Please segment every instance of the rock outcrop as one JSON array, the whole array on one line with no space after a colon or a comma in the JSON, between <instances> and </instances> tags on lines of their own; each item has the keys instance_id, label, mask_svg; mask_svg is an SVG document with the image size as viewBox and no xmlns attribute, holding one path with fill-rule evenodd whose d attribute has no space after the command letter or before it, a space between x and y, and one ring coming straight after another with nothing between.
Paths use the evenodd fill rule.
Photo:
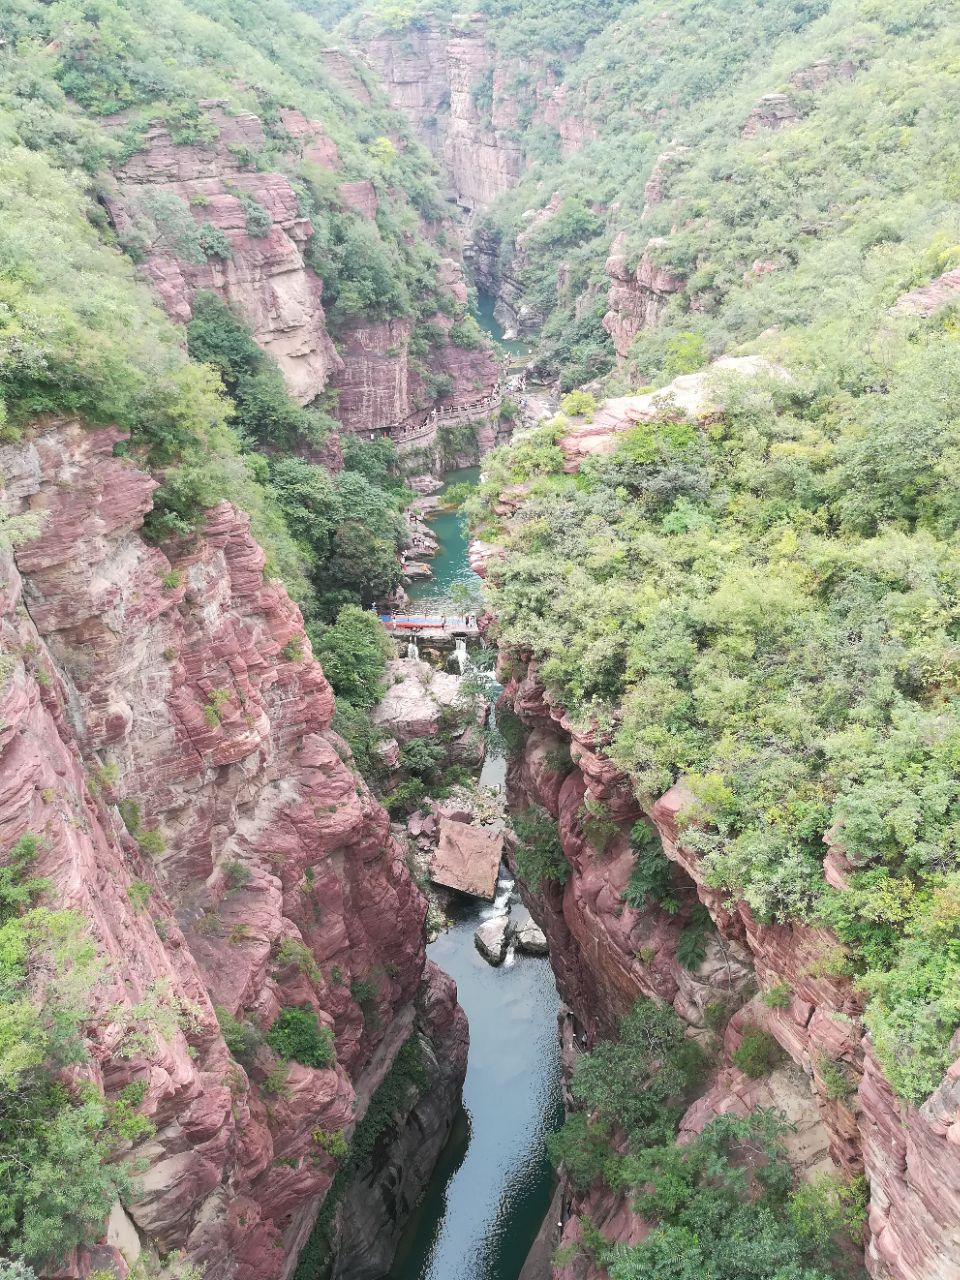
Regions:
<instances>
[{"instance_id":1,"label":"rock outcrop","mask_svg":"<svg viewBox=\"0 0 960 1280\"><path fill-rule=\"evenodd\" d=\"M469 706L464 706L461 694L463 680L461 676L435 670L425 661L407 658L390 661L386 671L387 690L373 713L373 721L401 745L417 739L429 739L443 746L448 758L459 763L477 763L483 759L483 744L476 725L485 712L478 706L475 716Z\"/></svg>"},{"instance_id":2,"label":"rock outcrop","mask_svg":"<svg viewBox=\"0 0 960 1280\"><path fill-rule=\"evenodd\" d=\"M258 171L247 159L266 146L268 138L258 117L248 112L232 115L218 102L202 102L201 107L217 138L203 145L176 144L166 126L150 126L140 149L116 170L116 186L105 201L118 234L142 259L142 269L170 318L185 324L191 317L192 300L199 289L212 290L234 305L249 325L256 342L277 359L291 395L304 405L316 398L342 364L331 341L322 304L322 282L304 261L304 248L313 231L310 220L300 214L296 193L284 173ZM281 122L304 158L330 169L338 163L337 149L319 124L292 110L281 112ZM223 249L205 254L189 244L185 233L191 225L211 228L223 238ZM252 234L247 223L251 199L265 212L263 227Z\"/></svg>"},{"instance_id":3,"label":"rock outcrop","mask_svg":"<svg viewBox=\"0 0 960 1280\"><path fill-rule=\"evenodd\" d=\"M390 832L388 817L352 768L348 748L330 729L333 695L311 652L299 612L279 584L263 579L264 554L251 537L248 518L224 503L210 512L197 540L163 552L145 543L140 532L155 482L112 451L121 433L64 421L48 423L34 438L0 449L6 515L39 514L40 532L4 555L0 587L3 652L0 728L0 833L4 849L30 830L42 838L37 870L53 885L58 903L83 915L107 967L89 1024L89 1077L111 1097L134 1080L146 1086L142 1108L157 1130L130 1154L146 1168L125 1210L143 1238L163 1253L180 1249L213 1280L271 1280L289 1272L337 1168L319 1135L350 1133L415 1026L415 1000L423 988L425 903ZM450 1095L416 1102L434 1109L436 1146L424 1145L422 1164L440 1147L462 1073L463 1028L452 991L434 976L426 989L437 1010L416 1032L446 1066L434 1079ZM283 1007L308 1007L336 1038L336 1062L323 1070L279 1062L262 1038ZM228 1051L219 1024L225 1017L249 1024L250 1050L239 1063ZM61 1275L86 1275L91 1258L74 1255ZM110 1238L129 1239L120 1210ZM118 1253L111 1261L121 1276L128 1265ZM362 983L362 1006L350 990Z\"/></svg>"},{"instance_id":4,"label":"rock outcrop","mask_svg":"<svg viewBox=\"0 0 960 1280\"><path fill-rule=\"evenodd\" d=\"M665 411L672 410L699 421L709 421L722 411L726 380L762 376L783 381L788 375L784 369L758 356L722 357L697 373L681 375L663 388L637 395L617 397L604 401L590 420L571 424L560 441L567 471L573 473L587 457L607 454L615 448L619 436L639 423L653 421ZM483 556L488 560L496 553L488 549L474 553L478 560Z\"/></svg>"},{"instance_id":5,"label":"rock outcrop","mask_svg":"<svg viewBox=\"0 0 960 1280\"><path fill-rule=\"evenodd\" d=\"M901 295L890 310L892 315L928 318L944 307L955 304L960 296L960 268L953 268L925 285L920 286Z\"/></svg>"},{"instance_id":6,"label":"rock outcrop","mask_svg":"<svg viewBox=\"0 0 960 1280\"><path fill-rule=\"evenodd\" d=\"M608 309L602 324L610 335L618 358L625 359L635 338L643 330L653 328L657 325L671 297L685 289L686 281L668 268L656 265L655 250L665 242L660 238L649 241L635 270L629 266L622 234L613 243L606 265L606 271L611 280L608 296Z\"/></svg>"},{"instance_id":7,"label":"rock outcrop","mask_svg":"<svg viewBox=\"0 0 960 1280\"><path fill-rule=\"evenodd\" d=\"M764 95L752 110L741 131L741 136L746 139L753 138L764 132L778 132L795 124L800 118L796 105L787 94L777 92Z\"/></svg>"}]
</instances>

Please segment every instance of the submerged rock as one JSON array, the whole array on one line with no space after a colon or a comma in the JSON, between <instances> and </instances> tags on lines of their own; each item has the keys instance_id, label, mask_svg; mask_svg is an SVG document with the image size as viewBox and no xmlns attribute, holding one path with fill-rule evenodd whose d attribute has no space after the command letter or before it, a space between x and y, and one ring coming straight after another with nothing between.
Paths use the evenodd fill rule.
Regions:
<instances>
[{"instance_id":1,"label":"submerged rock","mask_svg":"<svg viewBox=\"0 0 960 1280\"><path fill-rule=\"evenodd\" d=\"M503 963L507 950L510 931L510 920L506 914L487 921L476 929L474 936L475 944L480 953L491 965L498 966Z\"/></svg>"},{"instance_id":2,"label":"submerged rock","mask_svg":"<svg viewBox=\"0 0 960 1280\"><path fill-rule=\"evenodd\" d=\"M549 952L548 942L544 932L531 920L516 930L515 935L518 950L524 954L536 956L546 956Z\"/></svg>"}]
</instances>

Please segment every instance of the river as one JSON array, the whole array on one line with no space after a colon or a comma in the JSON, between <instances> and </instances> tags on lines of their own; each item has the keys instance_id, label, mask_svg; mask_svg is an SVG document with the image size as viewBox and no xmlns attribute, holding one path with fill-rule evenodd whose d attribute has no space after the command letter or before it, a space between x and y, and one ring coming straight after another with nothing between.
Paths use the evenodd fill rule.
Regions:
<instances>
[{"instance_id":1,"label":"river","mask_svg":"<svg viewBox=\"0 0 960 1280\"><path fill-rule=\"evenodd\" d=\"M562 1122L561 1072L557 1028L559 1001L549 960L510 954L504 966L494 969L483 960L474 946L473 931L489 915L508 906L521 923L527 916L504 872L495 905L464 899L452 927L428 947L429 957L453 977L470 1026L470 1046L462 1112L419 1207L405 1231L389 1280L516 1280L548 1208L554 1176L545 1152L545 1137ZM480 584L467 565L467 541L456 514L444 512L431 522L441 544L433 579L409 589L412 599L445 603L455 582L476 589ZM488 785L503 779L503 761L493 758L486 763L480 780ZM446 476L447 483L477 482L478 467Z\"/></svg>"}]
</instances>

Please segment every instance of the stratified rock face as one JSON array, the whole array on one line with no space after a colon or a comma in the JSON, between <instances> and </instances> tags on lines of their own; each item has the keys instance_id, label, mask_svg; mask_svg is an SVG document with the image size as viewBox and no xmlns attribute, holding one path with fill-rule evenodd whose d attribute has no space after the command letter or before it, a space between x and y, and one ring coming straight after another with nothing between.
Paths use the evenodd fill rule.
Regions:
<instances>
[{"instance_id":1,"label":"stratified rock face","mask_svg":"<svg viewBox=\"0 0 960 1280\"><path fill-rule=\"evenodd\" d=\"M426 382L409 349L414 322L406 318L377 320L358 318L342 325L338 337L344 367L331 379L331 386L337 393L337 418L345 429L359 434L374 428L401 427L420 428L433 411L462 410L466 420L474 409L478 418L483 414L481 407L496 398L501 373L490 346L485 345L469 350L458 346L447 337L454 321L439 313L431 318L432 331L439 336L424 360L431 376L440 381L441 396ZM466 302L466 288L460 266L449 258L441 263L439 284L459 302Z\"/></svg>"},{"instance_id":2,"label":"stratified rock face","mask_svg":"<svg viewBox=\"0 0 960 1280\"><path fill-rule=\"evenodd\" d=\"M491 203L496 196L516 185L522 169L522 154L519 142L505 133L510 123L496 122L492 109L487 111L477 97L477 87L489 81L492 102L496 102L494 57L486 41L484 19L474 16L452 33L448 47L450 118L444 146L444 157L460 201L468 208L483 207Z\"/></svg>"},{"instance_id":3,"label":"stratified rock face","mask_svg":"<svg viewBox=\"0 0 960 1280\"><path fill-rule=\"evenodd\" d=\"M565 886L544 882L528 904L547 937L552 963L562 997L576 1012L590 1038L614 1034L618 1020L642 994L670 1002L692 1027L704 1029L706 1005L721 999L732 1011L744 998L742 993L754 974L742 938L735 937L708 953L694 974L676 961L677 942L698 896L688 878L678 878L677 889L683 908L673 916L651 905L633 908L623 900L634 862L627 833L642 814L623 775L604 759L597 741L574 732L560 710L549 708L532 662L522 677L505 682L505 696L530 730L521 759L512 761L508 774L508 794L512 808L537 804L557 820L564 854L571 870ZM602 809L612 821L597 825L590 820L590 807ZM569 755L569 765L559 765Z\"/></svg>"},{"instance_id":4,"label":"stratified rock face","mask_svg":"<svg viewBox=\"0 0 960 1280\"><path fill-rule=\"evenodd\" d=\"M328 335L322 303L322 281L304 262L303 249L313 230L310 221L299 213L296 194L284 174L250 169L246 156L267 142L260 120L249 112L231 116L217 103L202 103L207 118L219 133L215 142L202 145L177 145L163 126L151 126L140 149L116 172L117 186L106 202L120 236L130 238L145 217L156 221L157 201L173 202L177 218L191 218L199 227L206 223L227 238L230 257L209 256L204 262L186 261L173 236L162 236L141 249L144 254L143 270L171 318L183 324L190 319L192 301L198 289L214 290L236 307L248 323L257 342L277 360L291 395L304 405L316 398L342 363ZM309 121L298 111L282 112L282 123L304 158L329 168L337 164L337 150L318 123ZM269 215L270 227L263 235L249 234L244 198L256 200Z\"/></svg>"},{"instance_id":5,"label":"stratified rock face","mask_svg":"<svg viewBox=\"0 0 960 1280\"><path fill-rule=\"evenodd\" d=\"M628 268L623 236L618 236L611 247L611 251L606 263L606 273L612 279L608 295L608 311L603 320L604 327L611 337L618 357L624 360L638 334L643 330L656 327L671 297L684 289L686 281L669 269L657 265L651 252L664 242L660 238L650 241L635 270Z\"/></svg>"},{"instance_id":6,"label":"stratified rock face","mask_svg":"<svg viewBox=\"0 0 960 1280\"><path fill-rule=\"evenodd\" d=\"M447 29L439 23L428 20L404 31L400 37L390 31L365 43L365 52L381 78L392 106L406 116L416 133L438 160L442 160L445 128L450 106L450 95Z\"/></svg>"},{"instance_id":7,"label":"stratified rock face","mask_svg":"<svg viewBox=\"0 0 960 1280\"><path fill-rule=\"evenodd\" d=\"M560 707L550 706L531 660L501 663L505 698L527 727L525 746L508 771L509 800L514 809L537 803L556 818L570 875L563 889L551 884L523 895L547 936L560 990L590 1040L612 1032L617 1018L642 994L668 1000L696 1037L720 1007L725 1019L722 1068L682 1122L680 1135L697 1133L714 1115L772 1105L785 1111L797 1129L790 1139L792 1162L811 1177L831 1164L847 1175L866 1172L871 1193L866 1260L875 1280L942 1280L960 1273L960 1246L954 1226L960 1218L960 1060L919 1111L896 1099L874 1058L861 1021L861 998L847 977L836 975L837 940L827 931L800 924L768 926L756 921L746 904L722 896L706 883L698 854L685 845L678 820L691 798L682 786L673 787L644 815L633 797L630 782L604 755L602 740L574 729ZM651 904L636 911L622 899L634 860L625 835L637 818L651 823L675 868L674 889L682 905L678 916L668 916ZM789 1059L786 1078L780 1070L759 1086L729 1064L747 1027L759 1027L774 1036ZM574 1211L586 1213L610 1241L637 1242L650 1227L634 1216L626 1199L595 1187ZM702 964L691 974L675 960L678 931L696 901L706 906L717 928ZM844 859L838 850L828 850L824 875L842 885ZM559 1280L594 1280L604 1273L558 1270ZM576 1242L578 1230L570 1221L562 1243ZM589 824L590 811L606 815L601 826ZM775 988L787 996L766 1001L762 994Z\"/></svg>"},{"instance_id":8,"label":"stratified rock face","mask_svg":"<svg viewBox=\"0 0 960 1280\"><path fill-rule=\"evenodd\" d=\"M438 1155L448 1138L460 1106L460 1090L466 1069L469 1036L466 1017L457 1002L455 983L428 960L417 1029L421 1060L428 1085L422 1090L414 1090L416 1100L383 1137L342 1202L339 1213L338 1255L334 1270L335 1280L380 1280L389 1270L404 1224L422 1197Z\"/></svg>"},{"instance_id":9,"label":"stratified rock face","mask_svg":"<svg viewBox=\"0 0 960 1280\"><path fill-rule=\"evenodd\" d=\"M352 768L348 749L330 729L334 698L313 658L299 612L280 585L268 581L247 518L225 503L210 513L202 537L168 558L139 535L155 482L111 453L120 433L60 421L34 439L0 449L6 512L43 512L42 530L0 565L0 632L10 663L0 691L0 836L5 849L28 830L43 836L38 871L55 885L56 900L85 916L110 967L91 1024L91 1073L111 1098L133 1079L148 1085L143 1108L158 1130L133 1153L146 1167L127 1213L160 1252L183 1248L211 1280L273 1280L289 1270L336 1168L315 1133L350 1129L410 1033L424 968L423 921L426 908L382 810ZM266 1031L284 1006L308 1006L336 1036L337 1064L321 1071L291 1063L283 1086L266 1083L277 1061L262 1043L243 1068L227 1053L213 1005ZM464 1032L448 988L432 1032L435 1055L455 1064L439 1082L456 1080ZM173 1011L178 1029L152 1029L149 1015L132 1008L153 1003ZM352 979L373 988L362 1010L350 993ZM72 1258L64 1275L86 1274L90 1260ZM155 835L150 857L137 845L146 830Z\"/></svg>"},{"instance_id":10,"label":"stratified rock face","mask_svg":"<svg viewBox=\"0 0 960 1280\"><path fill-rule=\"evenodd\" d=\"M956 1228L960 1212L960 1059L951 1066L942 1083L919 1110L904 1105L893 1093L868 1047L858 1094L865 1169L871 1188L867 1253L868 1270L878 1280L942 1280L960 1274L960 1243Z\"/></svg>"}]
</instances>

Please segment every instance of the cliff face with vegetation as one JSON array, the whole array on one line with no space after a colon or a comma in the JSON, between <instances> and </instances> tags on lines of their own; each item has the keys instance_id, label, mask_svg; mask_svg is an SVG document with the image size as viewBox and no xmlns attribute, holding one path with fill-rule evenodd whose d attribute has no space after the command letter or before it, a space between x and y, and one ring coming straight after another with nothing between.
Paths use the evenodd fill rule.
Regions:
<instances>
[{"instance_id":1,"label":"cliff face with vegetation","mask_svg":"<svg viewBox=\"0 0 960 1280\"><path fill-rule=\"evenodd\" d=\"M402 1134L409 1110L421 1149L410 1202L444 1140L458 1102L467 1037L451 982L424 968L423 923L426 905L390 835L388 817L355 772L347 746L330 728L335 703L294 606L280 585L263 580L263 556L243 515L225 503L209 513L201 537L164 553L142 541L142 524L155 484L146 474L110 455L118 433L66 420L2 451L8 517L43 512L41 531L4 561L3 846L37 840L31 871L96 948L97 966L82 1015L85 1054L77 1073L115 1108L123 1098L138 1124L115 1142L127 1165L144 1170L112 1209L107 1244L70 1251L67 1275L109 1264L122 1275L145 1243L162 1253L180 1250L209 1277L289 1274L353 1133L403 1047L417 1060L419 1087L394 1099L389 1121ZM270 1033L292 1010L313 1031L289 1045Z\"/></svg>"},{"instance_id":2,"label":"cliff face with vegetation","mask_svg":"<svg viewBox=\"0 0 960 1280\"><path fill-rule=\"evenodd\" d=\"M557 1150L572 1187L573 1209L564 1237L575 1274L644 1277L675 1226L707 1228L703 1187L683 1206L643 1190L652 1167L691 1159L720 1132L710 1120L781 1110L806 1136L785 1157L823 1195L823 1168L836 1170L835 1211L865 1191L869 1197L845 1245L838 1237L821 1258L789 1229L784 1241L824 1275L846 1275L862 1245L868 1272L881 1280L933 1279L959 1266L953 1235L960 1174L952 1135L956 1128L955 879L949 833L956 783L943 754L956 708L932 670L953 663L941 591L951 537L949 481L956 429L953 397L917 404L918 389L958 366L955 343L943 337L942 318L904 335L885 330L894 356L888 386L834 403L782 368L749 358L731 359L660 390L596 404L588 394L570 395L563 415L525 434L487 464L487 482L472 511L489 545L484 557L505 688L503 720L514 752L509 778L517 829L516 868L548 937L560 989L576 1015L583 1049L617 1039L635 1074L643 1041L630 1041L629 1020L646 999L667 1007L707 1055L699 1080L674 1086L674 1128L655 1136L622 1120L610 1097L574 1066L575 1112ZM895 619L916 590L927 600L925 630L904 633ZM928 428L937 442L926 464L909 441ZM883 523L911 491L924 510L901 507L896 529ZM880 448L884 459L867 475L862 463ZM920 581L919 562L941 567ZM927 676L912 664L922 649ZM797 1069L785 1082L778 1061Z\"/></svg>"},{"instance_id":3,"label":"cliff face with vegetation","mask_svg":"<svg viewBox=\"0 0 960 1280\"><path fill-rule=\"evenodd\" d=\"M251 10L240 34L226 12L170 5L15 6L0 17L0 263L0 555L0 951L0 1200L0 1251L47 1275L158 1273L235 1277L334 1276L378 1276L450 1130L466 1065L467 1030L452 982L424 961L425 900L339 728L357 728L358 713L335 701L306 631L333 655L342 626L399 581L405 493L390 444L363 446L353 434L415 411L490 395L497 367L465 316L467 296L425 156L347 61L325 56L317 28L284 5ZM374 336L401 396L380 399L349 337L365 324ZM337 409L337 381L363 391Z\"/></svg>"}]
</instances>

